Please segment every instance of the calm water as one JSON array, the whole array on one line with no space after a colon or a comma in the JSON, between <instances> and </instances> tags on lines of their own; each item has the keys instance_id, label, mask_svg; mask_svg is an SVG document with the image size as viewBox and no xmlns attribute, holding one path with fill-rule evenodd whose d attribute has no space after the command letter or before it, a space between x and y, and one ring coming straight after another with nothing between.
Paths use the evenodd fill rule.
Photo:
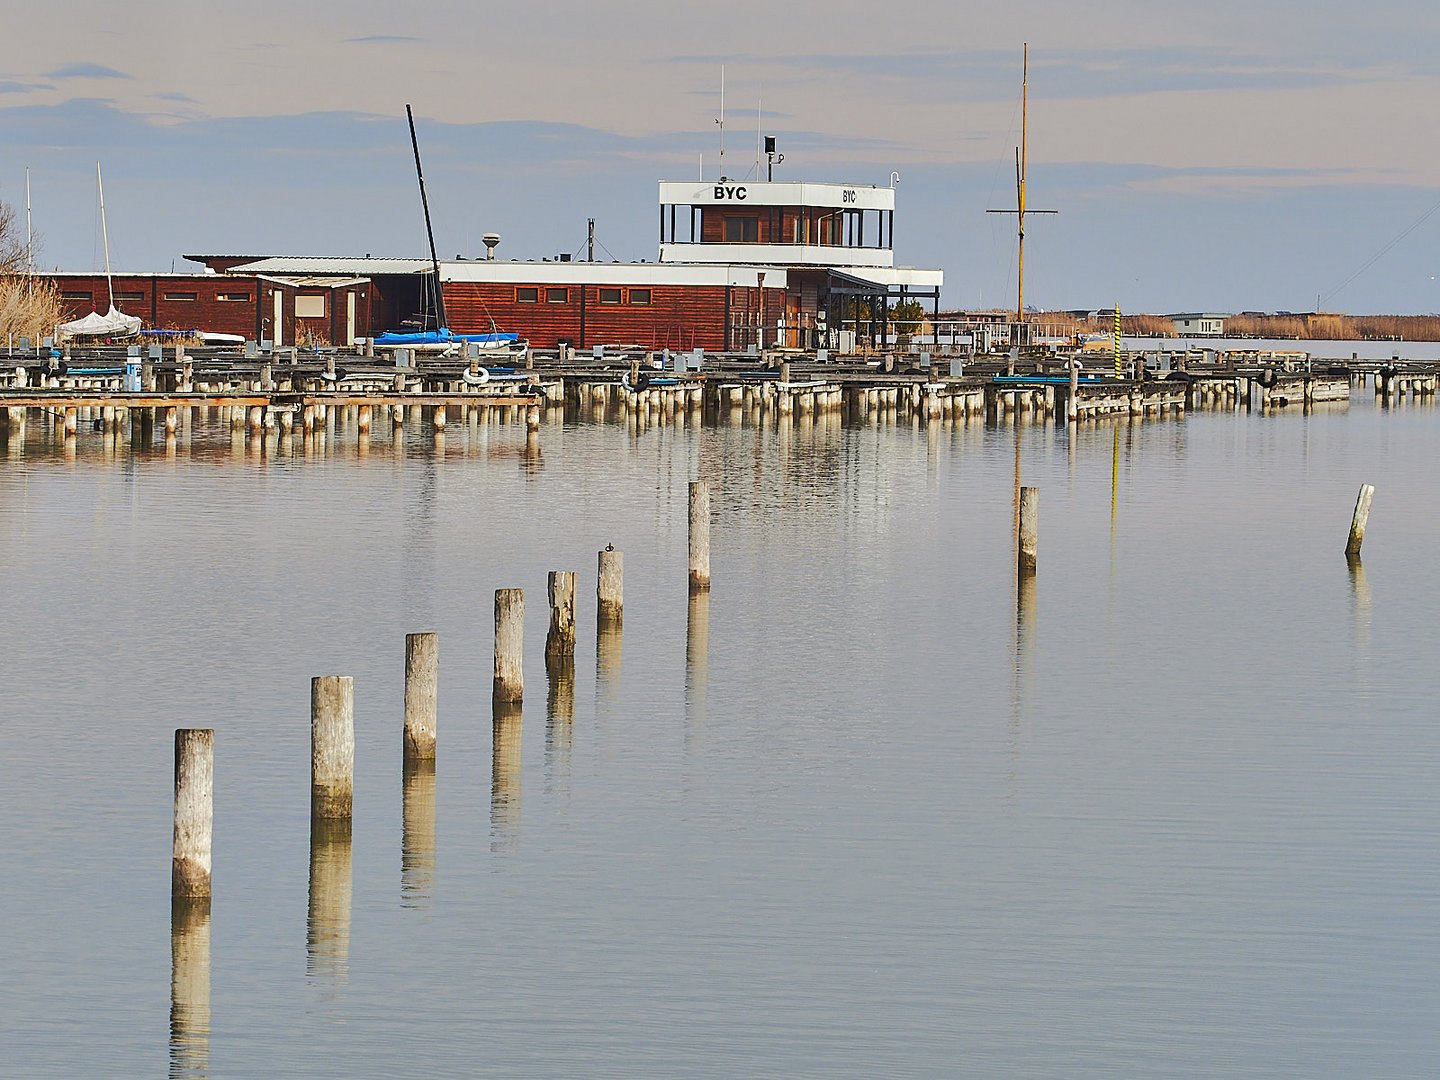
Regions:
<instances>
[{"instance_id":1,"label":"calm water","mask_svg":"<svg viewBox=\"0 0 1440 1080\"><path fill-rule=\"evenodd\" d=\"M1080 429L1021 428L1020 470L1041 492L1040 575L1016 601L1012 541L1016 429L810 426L786 430L547 425L536 457L518 427L452 425L441 454L418 432L399 450L378 433L364 456L342 435L321 455L266 453L201 424L175 454L110 452L84 433L72 461L32 420L28 446L0 456L0 578L8 627L0 670L0 912L0 1074L182 1076L1433 1076L1440 1068L1440 726L1436 722L1440 417L1431 406L1380 412L1360 393L1349 411L1221 414ZM173 728L217 728L215 898L209 923L173 916L168 895ZM329 672L356 677L357 779L353 841L309 836L308 678ZM404 633L441 632L440 759L435 777L402 777L400 723ZM493 735L489 690L493 589L527 589L526 704ZM573 686L549 692L542 659L548 569L581 570L578 656ZM686 481L698 475L714 490L714 589L706 604L686 601ZM624 639L595 641L594 553L609 541L627 557ZM1340 552L1358 484L1378 486L1363 568L1351 572Z\"/></svg>"}]
</instances>

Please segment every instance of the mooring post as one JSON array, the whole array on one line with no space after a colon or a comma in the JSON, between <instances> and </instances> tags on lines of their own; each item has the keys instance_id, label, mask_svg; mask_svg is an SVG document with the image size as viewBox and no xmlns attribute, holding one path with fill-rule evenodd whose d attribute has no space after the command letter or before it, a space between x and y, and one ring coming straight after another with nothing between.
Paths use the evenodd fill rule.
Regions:
<instances>
[{"instance_id":1,"label":"mooring post","mask_svg":"<svg viewBox=\"0 0 1440 1080\"><path fill-rule=\"evenodd\" d=\"M710 570L710 497L708 483L704 481L692 481L689 485L689 589L691 593L710 589Z\"/></svg>"},{"instance_id":2,"label":"mooring post","mask_svg":"<svg viewBox=\"0 0 1440 1080\"><path fill-rule=\"evenodd\" d=\"M1066 409L1066 415L1067 423L1076 423L1078 419L1078 379L1079 361L1078 356L1072 358L1069 365L1069 382Z\"/></svg>"},{"instance_id":3,"label":"mooring post","mask_svg":"<svg viewBox=\"0 0 1440 1080\"><path fill-rule=\"evenodd\" d=\"M532 404L526 407L526 418L527 432L532 433L536 433L540 430L541 418L541 411L538 405Z\"/></svg>"},{"instance_id":4,"label":"mooring post","mask_svg":"<svg viewBox=\"0 0 1440 1080\"><path fill-rule=\"evenodd\" d=\"M598 554L597 593L597 616L600 624L619 624L623 618L623 553L608 545Z\"/></svg>"},{"instance_id":5,"label":"mooring post","mask_svg":"<svg viewBox=\"0 0 1440 1080\"><path fill-rule=\"evenodd\" d=\"M1345 551L1347 556L1356 557L1360 555L1371 505L1375 489L1373 485L1361 484L1350 528L1349 535Z\"/></svg>"},{"instance_id":6,"label":"mooring post","mask_svg":"<svg viewBox=\"0 0 1440 1080\"><path fill-rule=\"evenodd\" d=\"M1018 565L1021 574L1032 574L1036 572L1037 558L1039 489L1035 487L1021 487L1020 492L1019 523L1019 546Z\"/></svg>"},{"instance_id":7,"label":"mooring post","mask_svg":"<svg viewBox=\"0 0 1440 1080\"><path fill-rule=\"evenodd\" d=\"M436 756L436 732L438 669L438 634L434 632L407 633L405 644L405 659L403 756L406 761L432 759Z\"/></svg>"},{"instance_id":8,"label":"mooring post","mask_svg":"<svg viewBox=\"0 0 1440 1080\"><path fill-rule=\"evenodd\" d=\"M523 697L522 654L523 650L523 622L524 614L523 589L496 589L494 612L495 653L494 660L493 699L500 702L520 702Z\"/></svg>"},{"instance_id":9,"label":"mooring post","mask_svg":"<svg viewBox=\"0 0 1440 1080\"><path fill-rule=\"evenodd\" d=\"M174 812L172 858L172 897L207 898L211 896L211 849L212 845L214 729L177 729L174 738Z\"/></svg>"},{"instance_id":10,"label":"mooring post","mask_svg":"<svg viewBox=\"0 0 1440 1080\"><path fill-rule=\"evenodd\" d=\"M575 598L577 573L573 571L551 571L548 576L547 593L550 606L550 623L547 635L545 653L548 667L554 667L557 662L562 663L568 658L573 658L575 643Z\"/></svg>"},{"instance_id":11,"label":"mooring post","mask_svg":"<svg viewBox=\"0 0 1440 1080\"><path fill-rule=\"evenodd\" d=\"M348 819L352 816L354 748L353 717L353 678L349 676L321 676L312 678L311 710L312 728L312 817L324 819Z\"/></svg>"}]
</instances>

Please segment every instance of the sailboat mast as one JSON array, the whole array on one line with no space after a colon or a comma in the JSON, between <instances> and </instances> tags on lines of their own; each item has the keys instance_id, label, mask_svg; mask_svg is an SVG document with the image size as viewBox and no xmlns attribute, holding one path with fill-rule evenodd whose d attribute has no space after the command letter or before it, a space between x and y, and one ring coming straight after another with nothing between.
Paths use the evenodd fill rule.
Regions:
<instances>
[{"instance_id":1,"label":"sailboat mast","mask_svg":"<svg viewBox=\"0 0 1440 1080\"><path fill-rule=\"evenodd\" d=\"M1024 251L1028 138L1028 42L1023 46L1022 80L1022 136L1021 145L1017 152L1017 212L1018 234L1017 284L1017 323L1024 322Z\"/></svg>"},{"instance_id":2,"label":"sailboat mast","mask_svg":"<svg viewBox=\"0 0 1440 1080\"><path fill-rule=\"evenodd\" d=\"M108 233L103 194L103 182L100 163L97 161L97 187L102 230L102 235L106 265L107 287L109 293L110 309L114 311L115 305L108 242Z\"/></svg>"},{"instance_id":3,"label":"sailboat mast","mask_svg":"<svg viewBox=\"0 0 1440 1080\"><path fill-rule=\"evenodd\" d=\"M27 272L33 274L33 238L31 218L30 171L27 166L25 174L26 241L26 266Z\"/></svg>"},{"instance_id":4,"label":"sailboat mast","mask_svg":"<svg viewBox=\"0 0 1440 1080\"><path fill-rule=\"evenodd\" d=\"M444 329L447 325L443 302L440 274L423 174L411 106L407 103L406 107L407 119L411 136L418 181L430 249L432 257L433 279L433 291L437 316L437 329Z\"/></svg>"}]
</instances>

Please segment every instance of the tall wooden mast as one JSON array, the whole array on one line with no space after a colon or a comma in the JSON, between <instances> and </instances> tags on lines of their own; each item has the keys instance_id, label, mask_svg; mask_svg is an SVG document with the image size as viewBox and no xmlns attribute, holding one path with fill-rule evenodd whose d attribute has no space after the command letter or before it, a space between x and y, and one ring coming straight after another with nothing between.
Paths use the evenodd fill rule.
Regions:
<instances>
[{"instance_id":1,"label":"tall wooden mast","mask_svg":"<svg viewBox=\"0 0 1440 1080\"><path fill-rule=\"evenodd\" d=\"M1023 45L1022 74L1022 122L1021 141L1015 152L1017 201L1015 210L990 210L989 213L1014 213L1017 217L1017 290L1016 323L1024 322L1024 261L1025 217L1027 213L1055 214L1055 210L1029 210L1026 204L1028 164L1028 42Z\"/></svg>"}]
</instances>

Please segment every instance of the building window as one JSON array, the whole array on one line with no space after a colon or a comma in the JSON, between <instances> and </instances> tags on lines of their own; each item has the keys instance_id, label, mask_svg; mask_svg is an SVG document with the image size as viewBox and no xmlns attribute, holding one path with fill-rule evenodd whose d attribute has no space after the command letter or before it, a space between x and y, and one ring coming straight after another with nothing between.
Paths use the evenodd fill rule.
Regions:
<instances>
[{"instance_id":1,"label":"building window","mask_svg":"<svg viewBox=\"0 0 1440 1080\"><path fill-rule=\"evenodd\" d=\"M515 296L516 302L523 303L537 303L539 298L539 292L538 287L517 287L515 291Z\"/></svg>"},{"instance_id":2,"label":"building window","mask_svg":"<svg viewBox=\"0 0 1440 1080\"><path fill-rule=\"evenodd\" d=\"M197 292L167 292L163 294L163 299L168 302L193 302L197 300Z\"/></svg>"},{"instance_id":3,"label":"building window","mask_svg":"<svg viewBox=\"0 0 1440 1080\"><path fill-rule=\"evenodd\" d=\"M144 294L140 292L116 292L113 297L116 304L125 303L139 303L144 301Z\"/></svg>"},{"instance_id":4,"label":"building window","mask_svg":"<svg viewBox=\"0 0 1440 1080\"><path fill-rule=\"evenodd\" d=\"M726 243L753 243L758 241L758 216L730 216L725 218L724 239Z\"/></svg>"},{"instance_id":5,"label":"building window","mask_svg":"<svg viewBox=\"0 0 1440 1080\"><path fill-rule=\"evenodd\" d=\"M598 291L598 299L601 304L612 304L617 305L622 302L622 290L618 288L600 288Z\"/></svg>"},{"instance_id":6,"label":"building window","mask_svg":"<svg viewBox=\"0 0 1440 1080\"><path fill-rule=\"evenodd\" d=\"M230 292L217 294L217 301L222 302L228 302L247 303L252 301L252 294L248 292Z\"/></svg>"},{"instance_id":7,"label":"building window","mask_svg":"<svg viewBox=\"0 0 1440 1080\"><path fill-rule=\"evenodd\" d=\"M326 314L325 296L321 294L295 295L295 314L297 318L324 318Z\"/></svg>"},{"instance_id":8,"label":"building window","mask_svg":"<svg viewBox=\"0 0 1440 1080\"><path fill-rule=\"evenodd\" d=\"M651 291L649 288L637 289L632 288L629 292L629 302L633 305L651 305Z\"/></svg>"},{"instance_id":9,"label":"building window","mask_svg":"<svg viewBox=\"0 0 1440 1080\"><path fill-rule=\"evenodd\" d=\"M568 289L564 288L547 288L545 295L547 303L554 304L564 304L568 303Z\"/></svg>"},{"instance_id":10,"label":"building window","mask_svg":"<svg viewBox=\"0 0 1440 1080\"><path fill-rule=\"evenodd\" d=\"M91 292L61 292L61 300L69 302L78 302L91 303L93 299Z\"/></svg>"}]
</instances>

